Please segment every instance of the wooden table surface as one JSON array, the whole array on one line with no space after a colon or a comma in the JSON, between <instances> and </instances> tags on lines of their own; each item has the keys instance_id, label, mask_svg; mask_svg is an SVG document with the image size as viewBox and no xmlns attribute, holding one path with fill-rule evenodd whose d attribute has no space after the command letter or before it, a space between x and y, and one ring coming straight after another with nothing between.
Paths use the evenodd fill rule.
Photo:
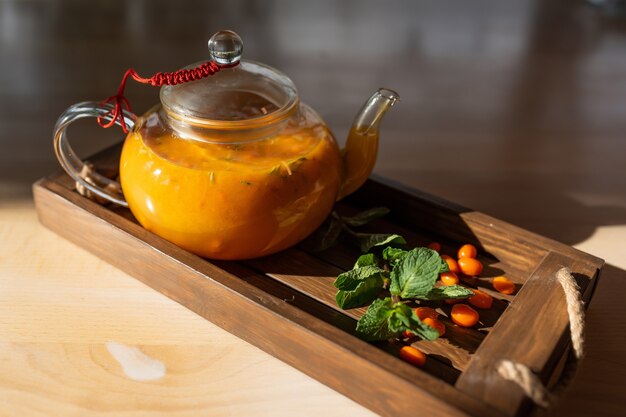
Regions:
<instances>
[{"instance_id":1,"label":"wooden table surface","mask_svg":"<svg viewBox=\"0 0 626 417\"><path fill-rule=\"evenodd\" d=\"M174 2L145 0L123 3L99 1L81 2L0 1L0 341L0 416L56 416L339 415L364 416L372 413L258 349L242 341L38 225L29 189L32 181L57 169L51 146L51 132L57 116L73 102L101 99L113 93L125 68L133 66L142 74L174 69L206 57L205 42L214 31L229 27L241 33L246 46L243 56L278 67L294 79L304 100L320 112L341 140L362 101L379 85L396 89L403 99L384 123L378 173L580 248L608 260L588 313L587 356L575 381L553 413L557 415L624 415L626 411L626 37L626 17L611 16L580 1L312 2L270 1ZM87 121L72 129L73 142L83 155L121 138L118 131L103 132ZM138 112L157 101L157 91L145 86L130 86L127 93Z\"/></svg>"}]
</instances>

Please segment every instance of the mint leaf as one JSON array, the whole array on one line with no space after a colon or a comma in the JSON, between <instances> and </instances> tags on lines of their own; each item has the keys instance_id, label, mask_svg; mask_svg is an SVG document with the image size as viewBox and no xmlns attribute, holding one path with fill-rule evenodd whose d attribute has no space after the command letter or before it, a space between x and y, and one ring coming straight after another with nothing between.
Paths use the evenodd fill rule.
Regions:
<instances>
[{"instance_id":1,"label":"mint leaf","mask_svg":"<svg viewBox=\"0 0 626 417\"><path fill-rule=\"evenodd\" d=\"M366 267L357 268L343 273L338 276L335 281L333 285L338 289L343 290L354 290L357 286L359 282L377 274L379 274L384 271L378 267L372 266L364 266Z\"/></svg>"},{"instance_id":2,"label":"mint leaf","mask_svg":"<svg viewBox=\"0 0 626 417\"><path fill-rule=\"evenodd\" d=\"M335 298L337 303L340 308L345 309L353 308L362 306L374 300L382 290L384 286L383 276L381 274L383 270L375 266L365 266L340 274L334 282L334 286L339 289Z\"/></svg>"},{"instance_id":3,"label":"mint leaf","mask_svg":"<svg viewBox=\"0 0 626 417\"><path fill-rule=\"evenodd\" d=\"M339 290L337 293L335 298L338 306L343 309L349 309L363 306L375 300L383 289L384 283L382 276L377 274L360 281L359 281L357 286L352 290Z\"/></svg>"},{"instance_id":4,"label":"mint leaf","mask_svg":"<svg viewBox=\"0 0 626 417\"><path fill-rule=\"evenodd\" d=\"M369 341L384 340L396 337L398 332L389 328L389 319L394 313L392 298L377 299L371 304L365 314L357 321L356 332L357 336L364 340Z\"/></svg>"},{"instance_id":5,"label":"mint leaf","mask_svg":"<svg viewBox=\"0 0 626 417\"><path fill-rule=\"evenodd\" d=\"M334 245L338 239L341 233L342 229L342 222L337 217L333 217L330 222L328 227L325 232L315 249L315 251L322 251L327 249Z\"/></svg>"},{"instance_id":6,"label":"mint leaf","mask_svg":"<svg viewBox=\"0 0 626 417\"><path fill-rule=\"evenodd\" d=\"M421 246L410 251L397 262L392 271L390 276L391 280L390 289L391 294L399 296L403 298L414 298L427 295L433 287L438 277L441 266L441 259L436 251Z\"/></svg>"},{"instance_id":7,"label":"mint leaf","mask_svg":"<svg viewBox=\"0 0 626 417\"><path fill-rule=\"evenodd\" d=\"M362 226L376 219L384 216L390 212L389 208L383 207L376 207L359 213L353 216L348 216L342 217L343 221L350 226L355 227Z\"/></svg>"},{"instance_id":8,"label":"mint leaf","mask_svg":"<svg viewBox=\"0 0 626 417\"><path fill-rule=\"evenodd\" d=\"M406 244L406 240L401 236L397 234L377 234L356 233L354 234L359 241L361 250L363 252L368 252L371 248L379 246L391 245L394 244L398 245L402 245Z\"/></svg>"},{"instance_id":9,"label":"mint leaf","mask_svg":"<svg viewBox=\"0 0 626 417\"><path fill-rule=\"evenodd\" d=\"M409 307L402 303L398 303L394 304L391 298L377 299L372 303L366 312L357 323L356 332L357 336L367 341L385 340L398 337L401 332L409 330L420 337L429 340L434 340L438 338L438 332L434 329L421 322L413 310Z\"/></svg>"},{"instance_id":10,"label":"mint leaf","mask_svg":"<svg viewBox=\"0 0 626 417\"><path fill-rule=\"evenodd\" d=\"M445 259L444 259L440 257L440 260L441 264L439 269L439 273L447 272L449 271L449 267L448 264Z\"/></svg>"},{"instance_id":11,"label":"mint leaf","mask_svg":"<svg viewBox=\"0 0 626 417\"><path fill-rule=\"evenodd\" d=\"M378 264L378 259L375 254L371 253L367 253L369 254L362 255L358 258L354 266L355 269L358 268L366 266L377 266Z\"/></svg>"},{"instance_id":12,"label":"mint leaf","mask_svg":"<svg viewBox=\"0 0 626 417\"><path fill-rule=\"evenodd\" d=\"M390 247L386 247L382 253L383 260L384 260L391 266L393 266L402 258L409 252L402 249Z\"/></svg>"},{"instance_id":13,"label":"mint leaf","mask_svg":"<svg viewBox=\"0 0 626 417\"><path fill-rule=\"evenodd\" d=\"M459 299L470 298L473 294L472 291L462 286L456 285L450 286L434 287L429 293L424 296L419 296L415 298L429 300Z\"/></svg>"},{"instance_id":14,"label":"mint leaf","mask_svg":"<svg viewBox=\"0 0 626 417\"><path fill-rule=\"evenodd\" d=\"M396 303L394 307L395 311L390 320L390 329L396 329L399 333L408 330L410 331L419 337L426 340L435 340L439 337L439 333L433 328L427 325L420 320L414 310L405 304L401 303Z\"/></svg>"}]
</instances>

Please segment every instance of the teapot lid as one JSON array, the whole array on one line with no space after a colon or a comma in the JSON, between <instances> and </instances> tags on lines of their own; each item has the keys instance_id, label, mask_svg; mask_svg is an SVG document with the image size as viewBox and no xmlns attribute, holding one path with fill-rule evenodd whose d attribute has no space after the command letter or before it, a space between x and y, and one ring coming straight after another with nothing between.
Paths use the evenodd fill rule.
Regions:
<instances>
[{"instance_id":1,"label":"teapot lid","mask_svg":"<svg viewBox=\"0 0 626 417\"><path fill-rule=\"evenodd\" d=\"M213 35L207 44L212 61L193 64L180 70L169 73L158 73L149 78L142 77L132 68L126 71L123 77L117 94L102 101L101 105L106 106L109 111L106 115L98 118L98 123L103 127L111 127L117 120L126 134L127 129L122 116L124 109L130 110L130 106L123 93L127 79L131 78L138 82L155 86L161 86L160 99L164 108L170 116L192 124L211 125L218 124L223 127L237 128L250 127L260 124L266 124L281 117L295 107L298 100L298 93L292 81L285 75L273 68L253 61L240 61L243 50L243 41L234 31L224 30Z\"/></svg>"},{"instance_id":2,"label":"teapot lid","mask_svg":"<svg viewBox=\"0 0 626 417\"><path fill-rule=\"evenodd\" d=\"M174 85L166 85L161 88L160 99L166 111L175 117L198 123L233 122L238 125L248 124L254 119L263 118L264 122L288 111L297 101L297 91L292 81L285 75L273 68L256 62L240 60L243 49L242 39L233 31L221 31L212 36L208 43L210 55L214 62L221 66L221 70L210 77ZM199 62L184 68L189 69L197 67Z\"/></svg>"},{"instance_id":3,"label":"teapot lid","mask_svg":"<svg viewBox=\"0 0 626 417\"><path fill-rule=\"evenodd\" d=\"M183 84L163 86L160 93L161 103L171 116L188 119L201 123L220 122L249 122L253 119L278 116L290 109L297 100L297 90L289 78L272 68L252 61L243 61L236 67L223 70L213 76Z\"/></svg>"}]
</instances>

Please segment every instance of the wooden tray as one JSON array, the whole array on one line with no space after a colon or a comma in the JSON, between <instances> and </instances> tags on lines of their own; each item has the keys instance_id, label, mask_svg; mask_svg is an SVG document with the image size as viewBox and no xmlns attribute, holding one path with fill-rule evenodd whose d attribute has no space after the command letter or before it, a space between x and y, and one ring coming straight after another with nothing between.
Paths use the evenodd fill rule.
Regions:
<instances>
[{"instance_id":1,"label":"wooden tray","mask_svg":"<svg viewBox=\"0 0 626 417\"><path fill-rule=\"evenodd\" d=\"M561 266L569 266L589 302L604 261L573 248L479 213L382 179L372 179L355 194L336 206L339 211L352 212L383 204L391 209L390 215L371 224L372 231L389 233L399 232L413 245L424 245L435 240L443 244L442 253L454 254L460 243L472 243L478 246L485 269L483 277L472 283L495 297L493 309L481 313L481 329L464 329L447 322L446 336L434 342L419 341L414 344L430 356L424 369L419 369L397 358L400 343L366 343L353 335L356 322L365 309L341 310L335 305L333 280L341 272L351 268L359 252L342 241L331 250L316 254L299 247L268 257L242 262L209 261L194 255L143 229L125 208L101 205L78 194L71 179L63 173L39 180L33 187L36 207L41 223L205 318L378 413L388 416L514 416L531 412L532 405L517 386L500 378L494 366L503 358L526 364L549 385L558 380L569 345L568 321L563 292L554 275ZM103 172L116 172L119 144L89 159ZM491 291L490 278L504 273L519 286L514 297Z\"/></svg>"}]
</instances>

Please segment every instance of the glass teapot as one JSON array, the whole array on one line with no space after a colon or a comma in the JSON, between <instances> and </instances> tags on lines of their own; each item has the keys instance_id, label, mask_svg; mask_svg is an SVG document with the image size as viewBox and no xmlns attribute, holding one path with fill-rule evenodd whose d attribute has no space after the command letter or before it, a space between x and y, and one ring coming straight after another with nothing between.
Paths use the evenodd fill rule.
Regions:
<instances>
[{"instance_id":1,"label":"glass teapot","mask_svg":"<svg viewBox=\"0 0 626 417\"><path fill-rule=\"evenodd\" d=\"M68 108L57 121L54 138L55 151L62 166L78 184L99 197L128 208L143 227L187 250L206 258L232 260L259 257L285 249L304 239L323 223L336 201L353 192L363 184L373 169L377 154L380 121L399 96L389 89L380 89L371 96L356 116L344 149L340 151L337 143L323 120L308 106L300 102L296 88L289 78L273 68L256 62L240 60L243 44L232 30L215 33L209 42L210 58L221 68L212 76L176 85L164 85L160 91L160 103L139 118L124 109L117 121L111 115L112 106L91 102L79 103ZM82 174L86 166L73 152L67 140L66 129L71 122L84 117L97 117L129 128L121 153L119 168L120 184L95 172L88 179Z\"/></svg>"}]
</instances>

